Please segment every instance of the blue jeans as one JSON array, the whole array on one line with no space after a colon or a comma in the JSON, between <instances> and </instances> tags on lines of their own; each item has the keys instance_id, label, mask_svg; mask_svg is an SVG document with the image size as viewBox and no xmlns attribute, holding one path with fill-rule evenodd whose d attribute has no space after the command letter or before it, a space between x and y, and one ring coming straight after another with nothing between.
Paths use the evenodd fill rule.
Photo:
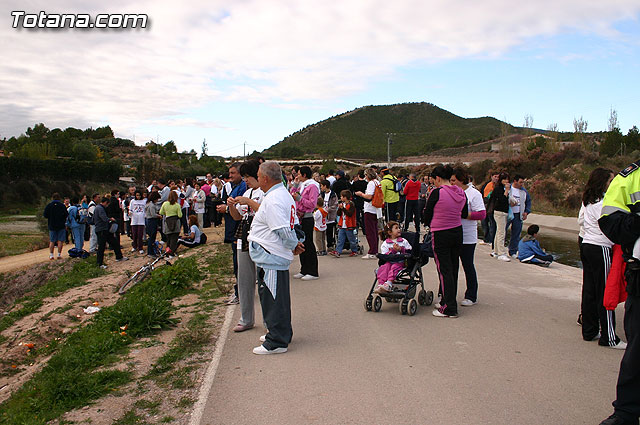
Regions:
<instances>
[{"instance_id":1,"label":"blue jeans","mask_svg":"<svg viewBox=\"0 0 640 425\"><path fill-rule=\"evenodd\" d=\"M350 247L352 252L358 252L358 247L356 237L354 233L354 229L340 228L338 234L338 240L336 250L339 254L342 252L346 238L349 240Z\"/></svg>"},{"instance_id":2,"label":"blue jeans","mask_svg":"<svg viewBox=\"0 0 640 425\"><path fill-rule=\"evenodd\" d=\"M83 224L79 226L71 229L72 231L75 247L78 250L83 250L85 225Z\"/></svg>"},{"instance_id":3,"label":"blue jeans","mask_svg":"<svg viewBox=\"0 0 640 425\"><path fill-rule=\"evenodd\" d=\"M514 217L511 223L511 236L508 251L509 249L509 255L515 255L518 251L518 246L523 225L522 221L520 217L520 213L514 213Z\"/></svg>"}]
</instances>

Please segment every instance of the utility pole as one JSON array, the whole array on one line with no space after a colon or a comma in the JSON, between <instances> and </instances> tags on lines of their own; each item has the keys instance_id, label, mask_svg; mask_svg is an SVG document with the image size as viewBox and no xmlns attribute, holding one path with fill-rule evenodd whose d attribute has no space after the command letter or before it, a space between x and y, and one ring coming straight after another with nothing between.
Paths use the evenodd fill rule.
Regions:
<instances>
[{"instance_id":1,"label":"utility pole","mask_svg":"<svg viewBox=\"0 0 640 425\"><path fill-rule=\"evenodd\" d=\"M245 162L247 160L246 153L246 141L244 141L243 146L243 154Z\"/></svg>"},{"instance_id":2,"label":"utility pole","mask_svg":"<svg viewBox=\"0 0 640 425\"><path fill-rule=\"evenodd\" d=\"M393 142L392 137L396 133L386 133L387 135L388 152L387 157L387 167L390 168L391 160L391 146Z\"/></svg>"}]
</instances>

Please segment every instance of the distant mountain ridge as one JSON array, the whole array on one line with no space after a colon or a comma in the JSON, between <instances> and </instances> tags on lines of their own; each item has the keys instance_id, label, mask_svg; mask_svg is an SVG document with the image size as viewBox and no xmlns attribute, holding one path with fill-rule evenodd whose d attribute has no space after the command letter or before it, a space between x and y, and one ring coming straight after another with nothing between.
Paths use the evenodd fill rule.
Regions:
<instances>
[{"instance_id":1,"label":"distant mountain ridge","mask_svg":"<svg viewBox=\"0 0 640 425\"><path fill-rule=\"evenodd\" d=\"M335 156L364 159L385 159L387 154L387 133L393 133L392 156L402 156L423 155L446 147L463 146L500 137L501 131L518 132L517 128L491 117L471 118L463 118L429 103L423 102L362 107L327 119L308 126L286 137L280 142L265 150L263 154L287 158L310 156L314 157L330 157Z\"/></svg>"}]
</instances>

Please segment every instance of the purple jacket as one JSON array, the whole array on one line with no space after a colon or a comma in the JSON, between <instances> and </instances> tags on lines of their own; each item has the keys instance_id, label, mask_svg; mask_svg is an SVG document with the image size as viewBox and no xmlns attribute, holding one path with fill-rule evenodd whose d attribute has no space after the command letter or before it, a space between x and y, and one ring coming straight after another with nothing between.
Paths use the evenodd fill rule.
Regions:
<instances>
[{"instance_id":1,"label":"purple jacket","mask_svg":"<svg viewBox=\"0 0 640 425\"><path fill-rule=\"evenodd\" d=\"M444 185L439 188L434 189L429 196L424 212L423 222L433 231L445 230L455 228L462 225L461 218L466 218L468 215L467 201L465 193L460 187L453 185Z\"/></svg>"},{"instance_id":2,"label":"purple jacket","mask_svg":"<svg viewBox=\"0 0 640 425\"><path fill-rule=\"evenodd\" d=\"M302 191L300 200L296 202L296 209L300 218L301 218L307 213L313 213L313 212L317 205L317 201L319 196L319 189L315 182L309 182Z\"/></svg>"}]
</instances>

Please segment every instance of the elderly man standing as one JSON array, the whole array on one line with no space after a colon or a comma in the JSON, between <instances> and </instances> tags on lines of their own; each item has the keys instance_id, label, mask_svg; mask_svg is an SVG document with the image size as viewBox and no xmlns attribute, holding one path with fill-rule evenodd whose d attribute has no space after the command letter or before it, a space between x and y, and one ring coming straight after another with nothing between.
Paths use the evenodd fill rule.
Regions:
<instances>
[{"instance_id":1,"label":"elderly man standing","mask_svg":"<svg viewBox=\"0 0 640 425\"><path fill-rule=\"evenodd\" d=\"M294 200L282 183L281 169L277 162L267 161L260 166L258 173L258 183L265 194L263 201L254 217L248 238L250 257L257 266L258 288L263 314L263 318L268 330L267 334L260 338L263 344L253 349L253 354L274 354L285 353L292 337L289 268L295 254L303 252L303 245L299 243L294 228L296 217L296 210Z\"/></svg>"}]
</instances>

